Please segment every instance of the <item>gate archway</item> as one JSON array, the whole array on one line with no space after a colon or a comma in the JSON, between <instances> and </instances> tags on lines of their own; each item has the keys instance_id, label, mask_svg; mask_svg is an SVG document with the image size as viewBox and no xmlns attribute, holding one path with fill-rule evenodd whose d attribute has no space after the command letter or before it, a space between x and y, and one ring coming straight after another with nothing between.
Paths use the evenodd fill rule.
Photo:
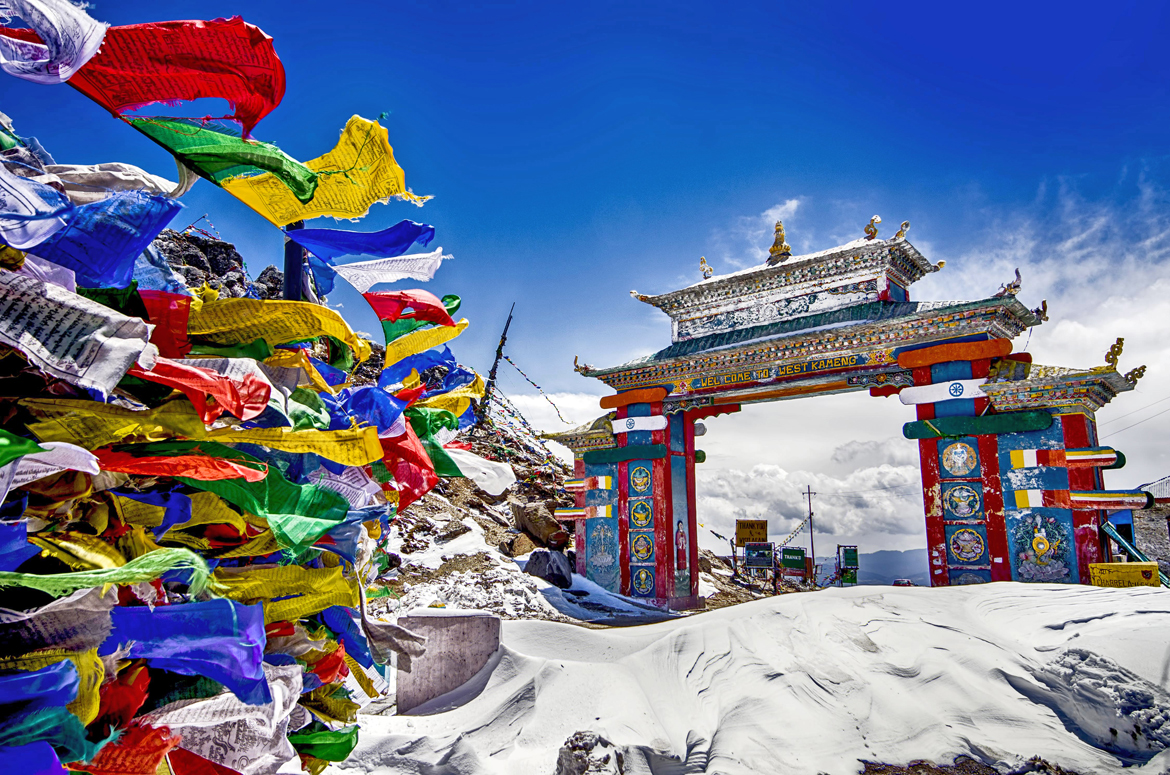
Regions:
<instances>
[{"instance_id":1,"label":"gate archway","mask_svg":"<svg viewBox=\"0 0 1170 775\"><path fill-rule=\"evenodd\" d=\"M672 343L655 354L607 369L574 363L578 373L600 380L618 392L599 401L609 413L581 429L548 435L574 451L576 508L558 510L558 519L575 521L578 572L609 589L677 609L698 605L698 553L694 466L704 458L695 443L697 420L739 410L746 404L864 390L876 397L896 395L917 414L902 430L919 448L931 584L936 586L1005 580L1089 583L1089 563L1107 560L1108 547L1100 528L1108 509L1145 508L1150 497L1142 491L1104 491L1101 470L1125 464L1121 453L1098 445L1094 413L1120 392L1131 390L1145 367L1119 373L1120 339L1100 367L1073 369L1032 365L1030 355L1012 352L1012 339L1047 319L1046 304L1031 310L1018 300L1019 277L992 297L973 301L913 302L908 293L911 284L944 266L930 263L904 236L908 223L891 239L879 240L872 221L865 238L812 255L788 256L781 225L766 265L716 277L702 261L705 280L685 288L654 296L630 293L672 318Z\"/></svg>"}]
</instances>

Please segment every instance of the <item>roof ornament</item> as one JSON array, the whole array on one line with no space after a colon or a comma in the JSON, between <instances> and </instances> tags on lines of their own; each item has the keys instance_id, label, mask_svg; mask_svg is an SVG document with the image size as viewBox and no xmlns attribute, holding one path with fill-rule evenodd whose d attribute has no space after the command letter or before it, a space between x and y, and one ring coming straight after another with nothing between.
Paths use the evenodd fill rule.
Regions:
<instances>
[{"instance_id":1,"label":"roof ornament","mask_svg":"<svg viewBox=\"0 0 1170 775\"><path fill-rule=\"evenodd\" d=\"M1032 310L1032 312L1039 322L1047 322L1049 319L1047 309L1047 302L1045 298L1042 302L1041 306Z\"/></svg>"},{"instance_id":2,"label":"roof ornament","mask_svg":"<svg viewBox=\"0 0 1170 775\"><path fill-rule=\"evenodd\" d=\"M870 220L869 224L864 229L866 235L865 239L871 241L877 237L878 231L876 224L880 224L882 221L879 215L874 215Z\"/></svg>"},{"instance_id":3,"label":"roof ornament","mask_svg":"<svg viewBox=\"0 0 1170 775\"><path fill-rule=\"evenodd\" d=\"M649 303L650 295L641 294L635 290L630 290L630 295L635 299L644 302Z\"/></svg>"},{"instance_id":4,"label":"roof ornament","mask_svg":"<svg viewBox=\"0 0 1170 775\"><path fill-rule=\"evenodd\" d=\"M1124 375L1124 379L1131 384L1135 384L1144 375L1146 368L1145 364L1132 370Z\"/></svg>"},{"instance_id":5,"label":"roof ornament","mask_svg":"<svg viewBox=\"0 0 1170 775\"><path fill-rule=\"evenodd\" d=\"M1105 356L1105 360L1108 367L1116 371L1120 355L1123 351L1124 341L1124 337L1118 337Z\"/></svg>"},{"instance_id":6,"label":"roof ornament","mask_svg":"<svg viewBox=\"0 0 1170 775\"><path fill-rule=\"evenodd\" d=\"M910 227L910 221L903 221L899 230L895 233L894 239L904 239L907 231Z\"/></svg>"},{"instance_id":7,"label":"roof ornament","mask_svg":"<svg viewBox=\"0 0 1170 775\"><path fill-rule=\"evenodd\" d=\"M791 249L785 240L785 230L781 221L778 220L775 225L775 236L774 243L769 250L769 257L767 261L767 266L773 266L781 263L791 256Z\"/></svg>"},{"instance_id":8,"label":"roof ornament","mask_svg":"<svg viewBox=\"0 0 1170 775\"><path fill-rule=\"evenodd\" d=\"M704 279L709 279L714 275L714 270L707 263L705 257L700 257L700 269Z\"/></svg>"},{"instance_id":9,"label":"roof ornament","mask_svg":"<svg viewBox=\"0 0 1170 775\"><path fill-rule=\"evenodd\" d=\"M1022 284L1022 280L1020 272L1016 267L1014 281L1001 286L999 291L994 294L993 298L1000 297L1015 297L1021 289Z\"/></svg>"},{"instance_id":10,"label":"roof ornament","mask_svg":"<svg viewBox=\"0 0 1170 775\"><path fill-rule=\"evenodd\" d=\"M579 363L578 356L574 356L574 372L584 374L589 371L592 371L594 367L592 365Z\"/></svg>"}]
</instances>

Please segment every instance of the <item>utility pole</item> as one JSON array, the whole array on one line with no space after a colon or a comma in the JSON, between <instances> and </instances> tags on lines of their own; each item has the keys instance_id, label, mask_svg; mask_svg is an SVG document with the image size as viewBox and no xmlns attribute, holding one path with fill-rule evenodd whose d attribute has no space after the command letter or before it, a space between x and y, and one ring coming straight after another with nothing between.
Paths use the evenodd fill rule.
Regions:
<instances>
[{"instance_id":1,"label":"utility pole","mask_svg":"<svg viewBox=\"0 0 1170 775\"><path fill-rule=\"evenodd\" d=\"M810 552L812 560L813 575L812 582L815 588L816 584L816 566L815 543L815 534L813 522L812 497L815 493L811 490L811 486L807 486L807 493L809 514Z\"/></svg>"},{"instance_id":2,"label":"utility pole","mask_svg":"<svg viewBox=\"0 0 1170 775\"><path fill-rule=\"evenodd\" d=\"M487 379L485 390L479 409L477 424L482 424L487 415L490 397L496 380L498 365L503 356L503 351L513 314L515 303L513 303L507 319L495 354L495 358Z\"/></svg>"},{"instance_id":3,"label":"utility pole","mask_svg":"<svg viewBox=\"0 0 1170 775\"><path fill-rule=\"evenodd\" d=\"M304 249L285 234L284 251L283 295L285 300L301 301L302 295ZM285 226L285 232L304 228L304 221L296 221Z\"/></svg>"}]
</instances>

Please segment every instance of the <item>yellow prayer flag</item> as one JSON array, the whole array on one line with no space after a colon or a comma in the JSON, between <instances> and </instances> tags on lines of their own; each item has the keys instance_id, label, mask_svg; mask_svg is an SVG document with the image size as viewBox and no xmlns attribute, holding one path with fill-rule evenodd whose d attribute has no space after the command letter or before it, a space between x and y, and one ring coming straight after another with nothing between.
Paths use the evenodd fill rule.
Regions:
<instances>
[{"instance_id":1,"label":"yellow prayer flag","mask_svg":"<svg viewBox=\"0 0 1170 775\"><path fill-rule=\"evenodd\" d=\"M59 441L68 442L90 450L116 443L147 442L160 441L173 438L201 439L206 429L190 401L184 397L168 401L156 408L145 411L138 411L115 405L86 400L27 398L20 401L40 422L29 424L29 429L39 441Z\"/></svg>"},{"instance_id":2,"label":"yellow prayer flag","mask_svg":"<svg viewBox=\"0 0 1170 775\"><path fill-rule=\"evenodd\" d=\"M42 554L59 560L74 570L89 570L115 568L126 564L126 559L112 546L96 536L68 531L53 533L35 533L28 536L28 542L42 549Z\"/></svg>"},{"instance_id":3,"label":"yellow prayer flag","mask_svg":"<svg viewBox=\"0 0 1170 775\"><path fill-rule=\"evenodd\" d=\"M273 355L263 361L266 366L289 368L302 368L308 376L311 387L319 393L323 391L332 395L339 392L326 382L309 358L308 354L303 349L284 349L275 351Z\"/></svg>"},{"instance_id":4,"label":"yellow prayer flag","mask_svg":"<svg viewBox=\"0 0 1170 775\"><path fill-rule=\"evenodd\" d=\"M333 568L311 569L298 566L279 566L275 567L259 567L238 571L221 568L215 571L215 580L223 589L223 597L247 603L257 600L265 600L265 624L280 621L294 621L317 613L335 605L357 608L360 602L355 582L344 578L341 567Z\"/></svg>"},{"instance_id":5,"label":"yellow prayer flag","mask_svg":"<svg viewBox=\"0 0 1170 775\"><path fill-rule=\"evenodd\" d=\"M472 399L481 399L485 392L485 383L478 373L474 382L440 395L432 397L416 402L415 406L449 411L459 417L469 408Z\"/></svg>"},{"instance_id":6,"label":"yellow prayer flag","mask_svg":"<svg viewBox=\"0 0 1170 775\"><path fill-rule=\"evenodd\" d=\"M423 328L412 332L387 343L385 356L384 367L388 367L409 356L419 353L450 341L463 333L470 324L466 319L462 319L454 326L436 326Z\"/></svg>"},{"instance_id":7,"label":"yellow prayer flag","mask_svg":"<svg viewBox=\"0 0 1170 775\"><path fill-rule=\"evenodd\" d=\"M188 325L188 333L221 344L241 344L263 339L271 345L295 342L320 336L330 336L347 344L359 362L367 360L371 352L370 343L356 335L339 313L331 309L308 302L230 298L204 303L200 310L191 309Z\"/></svg>"},{"instance_id":8,"label":"yellow prayer flag","mask_svg":"<svg viewBox=\"0 0 1170 775\"><path fill-rule=\"evenodd\" d=\"M431 197L419 197L406 190L403 170L395 161L386 130L376 122L354 115L349 119L337 145L330 152L303 164L319 176L317 189L309 202L303 205L285 184L270 173L239 177L225 181L221 186L274 224L281 227L293 222L323 216L352 219L363 217L374 203L387 201L395 197L420 205Z\"/></svg>"},{"instance_id":9,"label":"yellow prayer flag","mask_svg":"<svg viewBox=\"0 0 1170 775\"><path fill-rule=\"evenodd\" d=\"M226 444L249 443L294 453L314 453L329 460L348 466L362 466L382 458L384 453L378 438L377 427L370 427L327 431L307 429L293 431L282 428L266 428L238 429L234 427L224 427L208 432L207 439Z\"/></svg>"}]
</instances>

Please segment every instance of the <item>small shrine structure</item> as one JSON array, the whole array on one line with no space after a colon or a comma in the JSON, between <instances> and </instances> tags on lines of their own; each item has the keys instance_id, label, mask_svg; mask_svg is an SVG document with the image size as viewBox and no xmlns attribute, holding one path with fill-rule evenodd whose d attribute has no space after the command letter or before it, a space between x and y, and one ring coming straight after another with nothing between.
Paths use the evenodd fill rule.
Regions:
<instances>
[{"instance_id":1,"label":"small shrine structure","mask_svg":"<svg viewBox=\"0 0 1170 775\"><path fill-rule=\"evenodd\" d=\"M600 380L618 392L599 401L607 413L584 427L548 435L574 452L576 508L557 510L559 520L575 523L577 572L610 590L681 610L699 605L695 466L706 458L695 442L705 430L701 420L740 410L746 404L863 390L878 398L896 395L916 412L903 434L919 444L931 584L937 586L1008 580L1088 584L1090 563L1108 561L1109 545L1101 529L1109 511L1148 506L1148 492L1105 490L1101 470L1123 466L1123 454L1098 445L1094 413L1119 393L1133 389L1145 368L1119 373L1122 339L1111 348L1102 367L1075 369L1033 365L1029 353L1013 352L1012 339L1047 319L1047 303L1031 310L1018 300L1020 274L992 297L971 301L914 302L909 286L944 265L931 263L906 239L907 222L889 239L877 239L877 215L858 241L809 255L792 256L780 222L767 264L718 277L701 259L702 282L657 296L631 292L635 299L664 311L672 321L672 344L653 354L609 369L575 363L578 373Z\"/></svg>"}]
</instances>

